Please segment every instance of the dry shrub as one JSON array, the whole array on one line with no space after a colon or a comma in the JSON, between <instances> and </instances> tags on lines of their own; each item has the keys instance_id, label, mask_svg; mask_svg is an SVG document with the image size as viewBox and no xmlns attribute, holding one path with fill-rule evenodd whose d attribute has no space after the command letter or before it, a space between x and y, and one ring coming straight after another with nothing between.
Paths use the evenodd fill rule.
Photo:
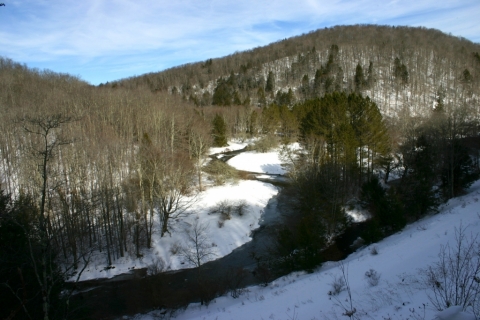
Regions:
<instances>
[{"instance_id":1,"label":"dry shrub","mask_svg":"<svg viewBox=\"0 0 480 320\"><path fill-rule=\"evenodd\" d=\"M246 171L238 170L238 178L242 180L255 180L255 175L250 173L251 172Z\"/></svg>"},{"instance_id":2,"label":"dry shrub","mask_svg":"<svg viewBox=\"0 0 480 320\"><path fill-rule=\"evenodd\" d=\"M244 200L238 200L234 205L233 209L233 213L241 217L241 216L245 215L248 211L247 202Z\"/></svg>"},{"instance_id":3,"label":"dry shrub","mask_svg":"<svg viewBox=\"0 0 480 320\"><path fill-rule=\"evenodd\" d=\"M439 260L421 272L423 282L429 289L428 297L437 310L441 311L452 306L461 306L464 311L470 311L474 313L476 317L480 317L480 242L478 239L478 234L467 237L465 230L461 225L460 228L455 230L455 243L452 245L441 246L439 254Z\"/></svg>"},{"instance_id":4,"label":"dry shrub","mask_svg":"<svg viewBox=\"0 0 480 320\"><path fill-rule=\"evenodd\" d=\"M181 245L178 243L176 242L172 244L170 248L170 252L173 256L174 255L178 254L181 248Z\"/></svg>"},{"instance_id":5,"label":"dry shrub","mask_svg":"<svg viewBox=\"0 0 480 320\"><path fill-rule=\"evenodd\" d=\"M216 185L221 185L228 181L234 181L238 180L239 176L238 171L234 168L226 163L220 160L211 160L207 165L203 167L203 171L210 175Z\"/></svg>"},{"instance_id":6,"label":"dry shrub","mask_svg":"<svg viewBox=\"0 0 480 320\"><path fill-rule=\"evenodd\" d=\"M163 272L167 270L166 264L164 260L160 258L158 258L155 260L152 259L152 263L147 266L147 275L150 276L156 275Z\"/></svg>"},{"instance_id":7,"label":"dry shrub","mask_svg":"<svg viewBox=\"0 0 480 320\"><path fill-rule=\"evenodd\" d=\"M331 284L331 289L328 293L328 295L335 296L336 296L341 293L341 292L346 290L346 284L344 278L341 276L335 276L335 277L332 283Z\"/></svg>"},{"instance_id":8,"label":"dry shrub","mask_svg":"<svg viewBox=\"0 0 480 320\"><path fill-rule=\"evenodd\" d=\"M219 202L211 209L209 214L219 214L219 222L218 224L219 228L223 227L225 221L230 220L234 214L235 215L241 217L248 212L248 206L245 200L234 201L228 200L223 200Z\"/></svg>"},{"instance_id":9,"label":"dry shrub","mask_svg":"<svg viewBox=\"0 0 480 320\"><path fill-rule=\"evenodd\" d=\"M269 151L277 147L278 147L279 143L278 138L272 134L268 134L258 140L251 146L250 145L250 149L255 150L255 151L264 153Z\"/></svg>"},{"instance_id":10,"label":"dry shrub","mask_svg":"<svg viewBox=\"0 0 480 320\"><path fill-rule=\"evenodd\" d=\"M378 285L381 275L380 273L373 269L369 269L371 270L366 271L365 276L369 285L373 287Z\"/></svg>"},{"instance_id":11,"label":"dry shrub","mask_svg":"<svg viewBox=\"0 0 480 320\"><path fill-rule=\"evenodd\" d=\"M223 221L232 219L231 218L233 209L233 205L231 201L227 200L223 200L219 202L210 210L210 214L217 214L220 216L220 220Z\"/></svg>"},{"instance_id":12,"label":"dry shrub","mask_svg":"<svg viewBox=\"0 0 480 320\"><path fill-rule=\"evenodd\" d=\"M247 269L241 268L231 268L225 273L224 284L225 288L230 292L231 297L236 299L249 290L244 288L247 282L246 281L250 273Z\"/></svg>"}]
</instances>

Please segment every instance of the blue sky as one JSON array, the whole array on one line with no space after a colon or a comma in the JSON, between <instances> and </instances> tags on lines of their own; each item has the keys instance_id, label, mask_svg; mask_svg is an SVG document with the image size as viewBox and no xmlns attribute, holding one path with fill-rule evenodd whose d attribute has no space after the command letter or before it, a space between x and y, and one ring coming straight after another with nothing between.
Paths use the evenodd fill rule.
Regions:
<instances>
[{"instance_id":1,"label":"blue sky","mask_svg":"<svg viewBox=\"0 0 480 320\"><path fill-rule=\"evenodd\" d=\"M318 29L337 25L366 24L420 26L436 29L480 43L480 0L273 0L267 1L253 0L149 0L0 0L5 6L0 7L0 56L25 64L30 68L47 69L57 72L71 74L95 85L105 82L156 71L179 65L218 57L268 44L272 42Z\"/></svg>"}]
</instances>

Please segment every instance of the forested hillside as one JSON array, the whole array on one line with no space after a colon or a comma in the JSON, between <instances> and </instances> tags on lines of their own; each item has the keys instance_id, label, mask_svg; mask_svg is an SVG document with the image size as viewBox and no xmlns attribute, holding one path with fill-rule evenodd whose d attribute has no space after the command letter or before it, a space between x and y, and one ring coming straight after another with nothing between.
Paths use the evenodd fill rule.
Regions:
<instances>
[{"instance_id":1,"label":"forested hillside","mask_svg":"<svg viewBox=\"0 0 480 320\"><path fill-rule=\"evenodd\" d=\"M132 88L145 87L154 92L169 92L200 105L241 105L264 106L272 102L292 105L298 101L335 91L360 92L371 97L380 107L384 114L397 115L405 104L416 114L424 114L433 108L439 97L453 104L465 104L472 107L476 104L480 67L479 45L464 39L449 36L438 31L424 28L373 26L341 26L316 31L245 52L236 53L227 57L181 66L164 71L118 81L108 86Z\"/></svg>"},{"instance_id":2,"label":"forested hillside","mask_svg":"<svg viewBox=\"0 0 480 320\"><path fill-rule=\"evenodd\" d=\"M213 146L224 146L229 139L259 138L253 148L260 151L298 141L305 152L300 155L285 147L285 157L292 181L290 205L304 215L294 218L293 229L286 228L280 235L279 255L287 255L294 249L286 244L301 247L305 256L293 263L307 269L318 263L317 254L346 223L344 208L351 199L362 198L374 217L368 236L371 242L402 227L407 221L416 219L435 207L438 201L457 196L478 176L478 150L471 148L479 132L480 108L480 45L424 28L365 26L342 26L313 32L248 51L101 85L94 87L71 75L30 69L5 57L0 59L0 183L2 193L0 208L0 242L5 245L1 250L2 277L12 278L1 298L16 306L0 317L22 313L27 300L39 302L32 314L53 314L58 285L68 276L79 272L92 252L102 253L110 266L120 256L142 257L142 252L151 247L153 236L163 237L174 231L171 227L173 219L183 213L191 196L203 190L214 169L205 167L208 150ZM387 182L393 170L402 180L402 187L387 191L380 186L378 180ZM26 296L15 295L21 288Z\"/></svg>"}]
</instances>

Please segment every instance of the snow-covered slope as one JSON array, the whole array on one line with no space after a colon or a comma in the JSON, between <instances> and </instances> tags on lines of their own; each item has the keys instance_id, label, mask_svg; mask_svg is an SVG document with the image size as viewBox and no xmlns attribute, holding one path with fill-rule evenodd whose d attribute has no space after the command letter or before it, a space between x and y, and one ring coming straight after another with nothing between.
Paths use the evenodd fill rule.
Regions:
<instances>
[{"instance_id":1,"label":"snow-covered slope","mask_svg":"<svg viewBox=\"0 0 480 320\"><path fill-rule=\"evenodd\" d=\"M208 307L192 303L186 310L176 311L173 319L345 319L349 318L343 315L346 309L355 308L357 317L361 319L434 319L438 313L429 300L425 288L420 281L420 270L425 268L437 260L441 245L454 244L456 231L460 228L466 228L467 235L480 233L480 181L477 181L465 196L453 199L443 206L440 213L423 219L408 226L402 231L376 244L362 249L351 255L343 263L334 262L326 263L312 274L296 273L288 275L276 280L265 287L257 286L248 288L245 293L236 299L226 296L215 299ZM351 307L346 290L337 296L331 296L327 293L332 290L332 283L342 275L342 263L351 288L352 302ZM462 314L455 308L443 312L441 319L475 319L470 315ZM379 276L378 286L370 285L364 273L373 269ZM137 317L144 320L155 319L154 313ZM378 254L371 254L374 247Z\"/></svg>"}]
</instances>

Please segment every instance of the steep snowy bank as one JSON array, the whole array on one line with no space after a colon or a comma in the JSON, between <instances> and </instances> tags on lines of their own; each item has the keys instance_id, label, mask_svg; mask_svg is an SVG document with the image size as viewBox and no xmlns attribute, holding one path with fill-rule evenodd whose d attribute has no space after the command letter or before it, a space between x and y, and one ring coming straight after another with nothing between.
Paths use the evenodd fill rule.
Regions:
<instances>
[{"instance_id":1,"label":"steep snowy bank","mask_svg":"<svg viewBox=\"0 0 480 320\"><path fill-rule=\"evenodd\" d=\"M237 299L226 296L215 299L208 307L192 304L184 311L178 311L175 315L176 320L187 319L342 319L346 308L355 308L355 315L362 319L432 319L438 314L428 298L426 288L420 281L420 271L438 260L438 254L441 246L455 243L456 230L463 227L468 235L480 233L480 180L470 188L469 194L459 198L453 199L443 206L440 213L423 219L408 226L402 231L376 244L362 249L348 257L343 263L352 293L351 307L345 290L337 296L331 296L327 293L332 290L332 283L342 275L340 263L326 263L318 270L312 274L296 273L280 278L265 287L257 286L251 287ZM365 274L372 269L379 277L377 286L371 286ZM473 317L459 314L457 319L471 319ZM139 317L145 320L155 318L152 314ZM441 314L454 313L454 309ZM372 254L374 246L378 254Z\"/></svg>"}]
</instances>

